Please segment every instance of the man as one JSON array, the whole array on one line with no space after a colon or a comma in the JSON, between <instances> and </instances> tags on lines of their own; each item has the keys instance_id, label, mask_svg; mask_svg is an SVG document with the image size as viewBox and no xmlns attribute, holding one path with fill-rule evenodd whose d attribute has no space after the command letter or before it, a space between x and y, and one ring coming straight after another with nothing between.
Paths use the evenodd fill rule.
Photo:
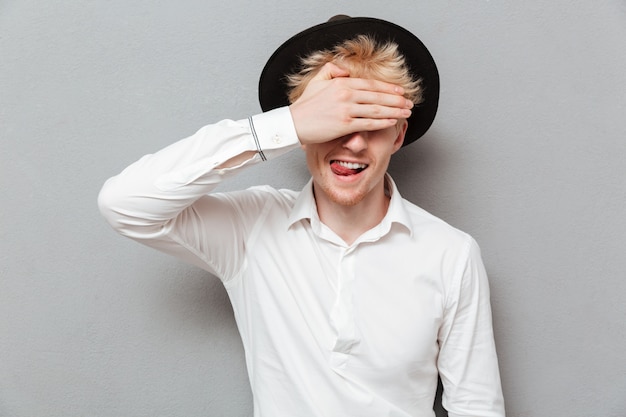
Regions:
<instances>
[{"instance_id":1,"label":"man","mask_svg":"<svg viewBox=\"0 0 626 417\"><path fill-rule=\"evenodd\" d=\"M98 199L102 213L119 233L206 269L222 280L231 300L245 351L256 417L397 416L432 416L438 375L444 383L444 405L451 416L504 416L504 410L492 330L488 283L475 240L405 200L386 171L392 154L424 133L431 126L437 107L439 82L435 64L423 44L405 29L378 19L341 17L296 34L275 52L262 73L259 91L263 113L240 121L224 121L204 127L194 135L136 162L105 184ZM312 179L300 193L263 186L241 191L208 194L218 183L254 164L300 147L304 150Z\"/></svg>"}]
</instances>

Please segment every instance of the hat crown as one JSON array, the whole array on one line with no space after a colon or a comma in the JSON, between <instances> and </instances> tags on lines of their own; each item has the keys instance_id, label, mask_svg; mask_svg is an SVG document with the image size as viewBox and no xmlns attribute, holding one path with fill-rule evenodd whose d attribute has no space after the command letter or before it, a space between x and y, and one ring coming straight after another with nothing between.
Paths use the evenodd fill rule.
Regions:
<instances>
[{"instance_id":1,"label":"hat crown","mask_svg":"<svg viewBox=\"0 0 626 417\"><path fill-rule=\"evenodd\" d=\"M327 22L331 22L343 20L350 19L351 17L347 15L341 14L333 16L327 20L329 21Z\"/></svg>"}]
</instances>

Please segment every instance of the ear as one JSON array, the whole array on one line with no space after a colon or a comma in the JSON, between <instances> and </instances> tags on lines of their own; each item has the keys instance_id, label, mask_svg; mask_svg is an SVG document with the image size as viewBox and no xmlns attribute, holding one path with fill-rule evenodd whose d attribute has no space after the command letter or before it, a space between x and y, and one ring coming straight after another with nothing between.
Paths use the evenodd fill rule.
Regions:
<instances>
[{"instance_id":1,"label":"ear","mask_svg":"<svg viewBox=\"0 0 626 417\"><path fill-rule=\"evenodd\" d=\"M402 147L408 126L408 122L405 118L401 120L397 122L399 123L396 126L397 131L397 135L393 145L393 153L394 153Z\"/></svg>"}]
</instances>

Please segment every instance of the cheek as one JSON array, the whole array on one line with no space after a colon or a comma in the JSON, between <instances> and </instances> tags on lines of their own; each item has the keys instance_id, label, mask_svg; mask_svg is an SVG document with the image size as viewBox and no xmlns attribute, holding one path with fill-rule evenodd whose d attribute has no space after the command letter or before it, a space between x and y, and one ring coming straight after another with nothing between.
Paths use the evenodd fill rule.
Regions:
<instances>
[{"instance_id":1,"label":"cheek","mask_svg":"<svg viewBox=\"0 0 626 417\"><path fill-rule=\"evenodd\" d=\"M311 175L319 170L319 165L323 162L319 158L319 152L313 147L309 145L305 150L305 158L308 169Z\"/></svg>"},{"instance_id":2,"label":"cheek","mask_svg":"<svg viewBox=\"0 0 626 417\"><path fill-rule=\"evenodd\" d=\"M324 144L317 144L313 145L303 145L303 149L305 152L307 163L322 163L324 159L325 155L326 155L330 152L331 148L330 146L324 146Z\"/></svg>"},{"instance_id":3,"label":"cheek","mask_svg":"<svg viewBox=\"0 0 626 417\"><path fill-rule=\"evenodd\" d=\"M397 149L394 142L388 138L384 138L386 139L378 142L375 150L376 155L378 155L378 160L382 162L389 161L393 154Z\"/></svg>"}]
</instances>

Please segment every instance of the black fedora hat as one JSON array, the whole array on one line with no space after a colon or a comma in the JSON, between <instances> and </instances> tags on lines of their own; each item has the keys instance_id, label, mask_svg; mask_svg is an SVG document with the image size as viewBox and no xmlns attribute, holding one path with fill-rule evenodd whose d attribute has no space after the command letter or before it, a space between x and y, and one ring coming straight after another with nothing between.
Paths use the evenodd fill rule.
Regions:
<instances>
[{"instance_id":1,"label":"black fedora hat","mask_svg":"<svg viewBox=\"0 0 626 417\"><path fill-rule=\"evenodd\" d=\"M340 15L332 18L327 22L314 26L295 35L282 44L270 57L261 74L259 84L259 99L262 110L267 111L284 106L289 105L288 92L285 76L297 72L300 66L300 60L315 51L331 49L338 44L362 34L368 34L380 42L391 41L396 43L404 56L410 72L417 78L422 78L423 101L414 107L412 114L408 121L408 128L403 146L413 142L425 134L433 122L437 111L439 96L439 75L433 58L422 42L411 32L393 23L379 19L364 17L351 17Z\"/></svg>"}]
</instances>

